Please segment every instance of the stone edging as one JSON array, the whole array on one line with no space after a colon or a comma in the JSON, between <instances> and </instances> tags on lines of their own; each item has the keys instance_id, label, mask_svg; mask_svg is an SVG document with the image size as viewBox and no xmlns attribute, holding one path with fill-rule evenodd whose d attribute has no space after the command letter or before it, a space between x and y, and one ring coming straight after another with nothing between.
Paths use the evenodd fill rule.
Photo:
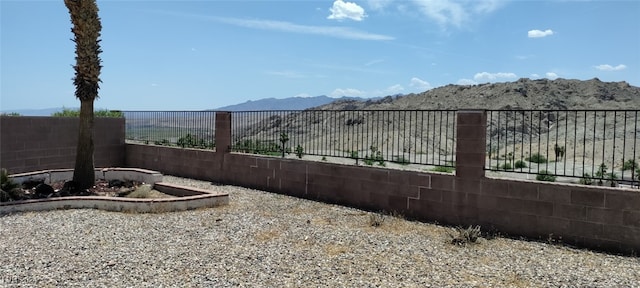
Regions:
<instances>
[{"instance_id":1,"label":"stone edging","mask_svg":"<svg viewBox=\"0 0 640 288\"><path fill-rule=\"evenodd\" d=\"M16 201L0 203L0 215L19 212L55 210L60 209L78 209L89 208L110 211L137 213L157 213L190 210L194 209L214 207L229 204L229 197L227 193L217 193L206 190L160 182L163 176L159 172L141 169L121 168L109 168L105 169L96 169L96 174L101 173L101 180L122 179L135 180L153 185L155 189L166 194L177 196L177 198L145 199L126 198L95 196L80 196ZM16 182L20 183L31 178L40 178L45 177L45 181L49 183L63 179L68 179L72 177L64 178L74 171L67 169L61 170L49 170L11 175L12 180L18 178ZM153 182L140 181L145 179Z\"/></svg>"}]
</instances>

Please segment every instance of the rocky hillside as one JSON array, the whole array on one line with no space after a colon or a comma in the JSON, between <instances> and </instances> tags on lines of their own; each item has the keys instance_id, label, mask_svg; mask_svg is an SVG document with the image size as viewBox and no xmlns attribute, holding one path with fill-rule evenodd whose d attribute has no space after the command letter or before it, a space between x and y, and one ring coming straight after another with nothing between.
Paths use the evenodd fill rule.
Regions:
<instances>
[{"instance_id":1,"label":"rocky hillside","mask_svg":"<svg viewBox=\"0 0 640 288\"><path fill-rule=\"evenodd\" d=\"M363 101L346 100L338 101L302 112L270 114L264 116L233 114L243 125L236 126L234 134L235 145L250 139L254 141L270 141L277 144L281 133L288 133L290 139L287 143L292 150L299 144L307 153L347 156L354 152L361 156L373 154L372 148L382 152L382 156L388 161L401 158L422 163L432 163L440 165L451 159L455 146L455 111L396 111L401 110L450 110L470 108L512 110L488 113L487 152L491 155L490 166L494 167L509 159L525 159L537 152L554 162L544 165L544 169L563 169L558 172L582 176L583 172L592 174L596 165L603 163L614 169L620 169L623 162L635 157L639 151L640 119L637 112L584 112L561 111L583 109L602 110L640 109L640 88L632 86L625 82L603 82L597 79L585 81L560 79L556 80L537 80L521 79L516 82L474 85L449 85L418 94ZM554 155L556 144L565 152L561 162ZM580 163L581 167L574 167L574 163Z\"/></svg>"},{"instance_id":2,"label":"rocky hillside","mask_svg":"<svg viewBox=\"0 0 640 288\"><path fill-rule=\"evenodd\" d=\"M367 110L442 109L461 109L470 108L493 109L540 109L551 110L584 109L640 109L640 87L631 86L626 82L603 82L596 78L587 81L563 79L551 80L546 79L532 80L523 78L514 82L471 85L448 85L417 94L411 94L399 97L388 97L375 101L338 101L315 108L321 110Z\"/></svg>"}]
</instances>

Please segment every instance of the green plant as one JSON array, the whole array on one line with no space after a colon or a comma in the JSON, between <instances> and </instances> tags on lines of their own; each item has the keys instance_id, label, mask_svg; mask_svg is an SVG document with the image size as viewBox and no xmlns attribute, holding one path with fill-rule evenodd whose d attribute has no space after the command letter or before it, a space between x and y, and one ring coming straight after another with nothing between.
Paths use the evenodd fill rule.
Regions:
<instances>
[{"instance_id":1,"label":"green plant","mask_svg":"<svg viewBox=\"0 0 640 288\"><path fill-rule=\"evenodd\" d=\"M608 182L611 187L616 187L617 185L618 176L616 173L612 172L606 174L607 184Z\"/></svg>"},{"instance_id":2,"label":"green plant","mask_svg":"<svg viewBox=\"0 0 640 288\"><path fill-rule=\"evenodd\" d=\"M437 166L433 168L430 170L436 172L449 173L453 173L454 169L453 167L445 166Z\"/></svg>"},{"instance_id":3,"label":"green plant","mask_svg":"<svg viewBox=\"0 0 640 288\"><path fill-rule=\"evenodd\" d=\"M537 175L536 178L536 180L542 181L555 182L557 177L551 174L552 173L546 170L540 170Z\"/></svg>"},{"instance_id":4,"label":"green plant","mask_svg":"<svg viewBox=\"0 0 640 288\"><path fill-rule=\"evenodd\" d=\"M410 162L410 161L402 156L397 156L394 162L395 162L401 165L405 165L405 166L411 163Z\"/></svg>"},{"instance_id":5,"label":"green plant","mask_svg":"<svg viewBox=\"0 0 640 288\"><path fill-rule=\"evenodd\" d=\"M323 156L321 160L323 161L327 161L327 160L326 156Z\"/></svg>"},{"instance_id":6,"label":"green plant","mask_svg":"<svg viewBox=\"0 0 640 288\"><path fill-rule=\"evenodd\" d=\"M95 118L96 117L115 118L123 118L125 114L121 111L115 110L99 109L101 110L95 110L94 113ZM80 115L80 110L76 109L63 108L63 110L61 111L55 112L50 116L57 117L79 117Z\"/></svg>"},{"instance_id":7,"label":"green plant","mask_svg":"<svg viewBox=\"0 0 640 288\"><path fill-rule=\"evenodd\" d=\"M623 171L632 170L639 168L638 164L634 159L630 159L624 162L623 161L623 165L622 169Z\"/></svg>"},{"instance_id":8,"label":"green plant","mask_svg":"<svg viewBox=\"0 0 640 288\"><path fill-rule=\"evenodd\" d=\"M517 160L515 163L514 167L517 169L527 168L526 162L522 160Z\"/></svg>"},{"instance_id":9,"label":"green plant","mask_svg":"<svg viewBox=\"0 0 640 288\"><path fill-rule=\"evenodd\" d=\"M289 140L288 134L283 132L283 133L280 134L280 136L279 140L281 144L281 147L282 157L285 157L286 149L285 150L286 145L285 145Z\"/></svg>"},{"instance_id":10,"label":"green plant","mask_svg":"<svg viewBox=\"0 0 640 288\"><path fill-rule=\"evenodd\" d=\"M0 186L1 190L8 192L13 189L18 187L19 185L12 180L12 179L8 177L8 172L6 169L2 168L0 171Z\"/></svg>"},{"instance_id":11,"label":"green plant","mask_svg":"<svg viewBox=\"0 0 640 288\"><path fill-rule=\"evenodd\" d=\"M171 145L169 141L166 139L162 139L159 141L154 141L154 144L157 145L169 146Z\"/></svg>"},{"instance_id":12,"label":"green plant","mask_svg":"<svg viewBox=\"0 0 640 288\"><path fill-rule=\"evenodd\" d=\"M601 163L598 168L598 169L595 174L595 176L600 178L604 178L607 172L608 168L606 164L602 163Z\"/></svg>"},{"instance_id":13,"label":"green plant","mask_svg":"<svg viewBox=\"0 0 640 288\"><path fill-rule=\"evenodd\" d=\"M304 154L304 150L302 146L301 145L297 145L295 149L295 153L298 158L302 158Z\"/></svg>"},{"instance_id":14,"label":"green plant","mask_svg":"<svg viewBox=\"0 0 640 288\"><path fill-rule=\"evenodd\" d=\"M526 158L526 160L532 163L538 163L538 164L542 163L546 163L547 161L546 157L538 153L533 153L532 155Z\"/></svg>"},{"instance_id":15,"label":"green plant","mask_svg":"<svg viewBox=\"0 0 640 288\"><path fill-rule=\"evenodd\" d=\"M378 150L376 146L370 146L370 149L371 155L367 154L364 159L363 161L364 161L366 165L372 165L376 162L377 162L379 166L385 166L384 159L382 152Z\"/></svg>"},{"instance_id":16,"label":"green plant","mask_svg":"<svg viewBox=\"0 0 640 288\"><path fill-rule=\"evenodd\" d=\"M513 170L511 163L507 162L504 163L499 167L503 170Z\"/></svg>"},{"instance_id":17,"label":"green plant","mask_svg":"<svg viewBox=\"0 0 640 288\"><path fill-rule=\"evenodd\" d=\"M468 228L456 227L457 235L449 234L452 239L450 243L457 245L464 245L470 243L476 243L479 238L480 238L482 234L480 226L469 226Z\"/></svg>"},{"instance_id":18,"label":"green plant","mask_svg":"<svg viewBox=\"0 0 640 288\"><path fill-rule=\"evenodd\" d=\"M9 113L0 113L0 116L20 116L22 115L16 112L11 112Z\"/></svg>"},{"instance_id":19,"label":"green plant","mask_svg":"<svg viewBox=\"0 0 640 288\"><path fill-rule=\"evenodd\" d=\"M593 183L593 179L592 179L590 174L588 173L583 173L583 177L580 178L579 183L585 185L592 185Z\"/></svg>"},{"instance_id":20,"label":"green plant","mask_svg":"<svg viewBox=\"0 0 640 288\"><path fill-rule=\"evenodd\" d=\"M177 142L177 145L183 148L200 148L202 149L211 148L215 147L214 143L210 141L206 141L203 139L189 133L188 134L184 136L179 138Z\"/></svg>"}]
</instances>

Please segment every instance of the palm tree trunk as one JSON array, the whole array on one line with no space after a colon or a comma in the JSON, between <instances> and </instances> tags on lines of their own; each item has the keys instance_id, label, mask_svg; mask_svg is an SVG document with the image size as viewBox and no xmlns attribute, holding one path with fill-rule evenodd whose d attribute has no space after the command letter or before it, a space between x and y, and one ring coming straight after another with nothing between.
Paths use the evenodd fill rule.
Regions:
<instances>
[{"instance_id":1,"label":"palm tree trunk","mask_svg":"<svg viewBox=\"0 0 640 288\"><path fill-rule=\"evenodd\" d=\"M93 130L94 122L94 99L88 99L86 100L81 100L79 123L79 133L77 145L75 167L73 176L73 180L79 189L83 190L94 186L95 180L94 165L94 161L93 157L94 153Z\"/></svg>"}]
</instances>

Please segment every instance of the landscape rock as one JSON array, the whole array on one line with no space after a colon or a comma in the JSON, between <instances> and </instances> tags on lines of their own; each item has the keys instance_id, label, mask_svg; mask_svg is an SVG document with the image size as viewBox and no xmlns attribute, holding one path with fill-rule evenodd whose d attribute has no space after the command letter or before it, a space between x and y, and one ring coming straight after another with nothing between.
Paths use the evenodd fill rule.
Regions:
<instances>
[{"instance_id":1,"label":"landscape rock","mask_svg":"<svg viewBox=\"0 0 640 288\"><path fill-rule=\"evenodd\" d=\"M60 196L68 196L78 194L79 190L76 182L72 180L70 181L65 182L62 188L59 192Z\"/></svg>"},{"instance_id":2,"label":"landscape rock","mask_svg":"<svg viewBox=\"0 0 640 288\"><path fill-rule=\"evenodd\" d=\"M47 198L52 196L55 192L52 186L51 186L47 184L41 183L42 184L38 184L35 188L35 194L36 198Z\"/></svg>"},{"instance_id":3,"label":"landscape rock","mask_svg":"<svg viewBox=\"0 0 640 288\"><path fill-rule=\"evenodd\" d=\"M9 195L14 201L19 200L24 200L28 199L28 198L25 194L23 189L18 187L17 187L7 191L9 194Z\"/></svg>"},{"instance_id":4,"label":"landscape rock","mask_svg":"<svg viewBox=\"0 0 640 288\"><path fill-rule=\"evenodd\" d=\"M27 180L22 182L22 185L23 189L32 189L39 185L40 184L44 184L45 180L45 178L30 178Z\"/></svg>"},{"instance_id":5,"label":"landscape rock","mask_svg":"<svg viewBox=\"0 0 640 288\"><path fill-rule=\"evenodd\" d=\"M124 181L117 179L113 179L109 181L109 187L122 187L126 186Z\"/></svg>"},{"instance_id":6,"label":"landscape rock","mask_svg":"<svg viewBox=\"0 0 640 288\"><path fill-rule=\"evenodd\" d=\"M11 200L11 198L8 192L4 191L5 190L0 189L0 202L6 202Z\"/></svg>"}]
</instances>

